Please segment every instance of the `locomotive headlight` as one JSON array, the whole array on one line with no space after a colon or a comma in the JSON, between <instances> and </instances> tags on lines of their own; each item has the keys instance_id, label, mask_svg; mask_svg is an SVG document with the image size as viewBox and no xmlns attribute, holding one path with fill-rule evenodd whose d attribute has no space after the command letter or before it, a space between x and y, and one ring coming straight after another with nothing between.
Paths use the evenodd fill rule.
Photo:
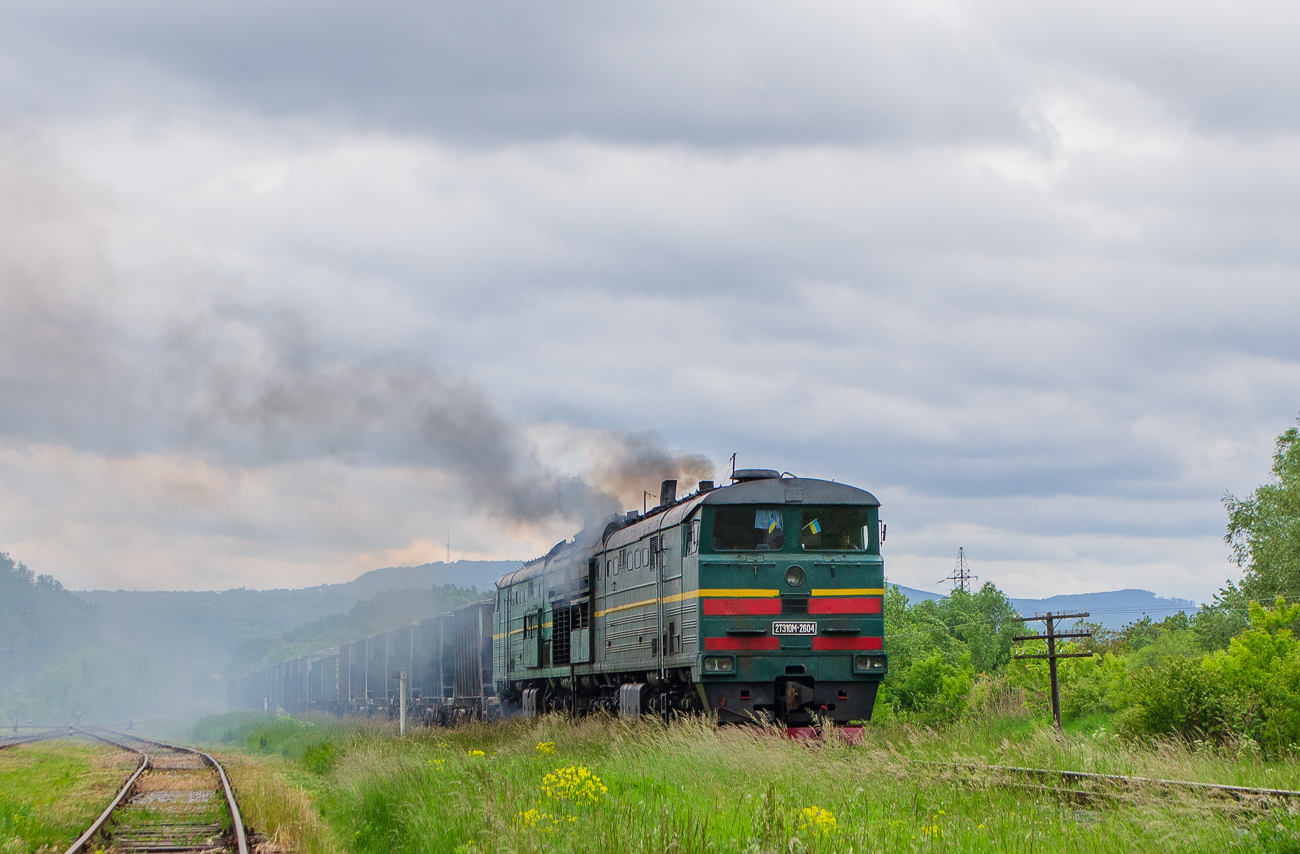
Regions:
<instances>
[{"instance_id":1,"label":"locomotive headlight","mask_svg":"<svg viewBox=\"0 0 1300 854\"><path fill-rule=\"evenodd\" d=\"M709 656L704 658L703 663L703 669L705 673L715 674L730 673L734 671L735 667L735 663L734 658L727 656Z\"/></svg>"},{"instance_id":2,"label":"locomotive headlight","mask_svg":"<svg viewBox=\"0 0 1300 854\"><path fill-rule=\"evenodd\" d=\"M803 584L805 579L805 572L801 567L796 565L788 568L785 574L785 580L788 585L792 587L797 587Z\"/></svg>"},{"instance_id":3,"label":"locomotive headlight","mask_svg":"<svg viewBox=\"0 0 1300 854\"><path fill-rule=\"evenodd\" d=\"M861 673L871 673L882 674L887 671L887 658L883 655L857 655L854 659L854 671Z\"/></svg>"}]
</instances>

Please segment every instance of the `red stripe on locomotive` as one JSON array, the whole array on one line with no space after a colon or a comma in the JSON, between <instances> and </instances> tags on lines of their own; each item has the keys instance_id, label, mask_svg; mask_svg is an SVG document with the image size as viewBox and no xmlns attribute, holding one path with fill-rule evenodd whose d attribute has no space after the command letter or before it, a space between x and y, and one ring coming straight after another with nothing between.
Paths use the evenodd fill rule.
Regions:
<instances>
[{"instance_id":1,"label":"red stripe on locomotive","mask_svg":"<svg viewBox=\"0 0 1300 854\"><path fill-rule=\"evenodd\" d=\"M780 638L776 637L706 637L704 647L706 651L759 650L780 650Z\"/></svg>"},{"instance_id":2,"label":"red stripe on locomotive","mask_svg":"<svg viewBox=\"0 0 1300 854\"><path fill-rule=\"evenodd\" d=\"M809 600L808 609L809 614L881 614L882 602L881 597L857 597L853 598L841 597L814 597Z\"/></svg>"},{"instance_id":3,"label":"red stripe on locomotive","mask_svg":"<svg viewBox=\"0 0 1300 854\"><path fill-rule=\"evenodd\" d=\"M707 616L716 615L720 616L751 615L772 615L781 613L781 601L776 598L751 598L717 599L705 598L703 602L703 614Z\"/></svg>"},{"instance_id":4,"label":"red stripe on locomotive","mask_svg":"<svg viewBox=\"0 0 1300 854\"><path fill-rule=\"evenodd\" d=\"M813 649L825 651L836 650L882 650L882 637L813 637Z\"/></svg>"}]
</instances>

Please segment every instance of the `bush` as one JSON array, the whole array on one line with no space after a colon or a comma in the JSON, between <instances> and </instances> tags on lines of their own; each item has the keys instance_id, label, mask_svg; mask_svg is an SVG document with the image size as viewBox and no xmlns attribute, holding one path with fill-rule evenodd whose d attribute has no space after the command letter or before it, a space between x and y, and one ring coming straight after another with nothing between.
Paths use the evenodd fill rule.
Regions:
<instances>
[{"instance_id":1,"label":"bush","mask_svg":"<svg viewBox=\"0 0 1300 854\"><path fill-rule=\"evenodd\" d=\"M1128 661L1111 653L1107 653L1101 656L1089 659L1067 659L1062 662L1060 671L1062 714L1069 718L1080 719L1099 713L1109 713L1117 711L1129 705L1131 692Z\"/></svg>"},{"instance_id":2,"label":"bush","mask_svg":"<svg viewBox=\"0 0 1300 854\"><path fill-rule=\"evenodd\" d=\"M963 657L960 668L946 663L941 653L935 653L924 659L916 662L906 671L894 692L895 704L905 717L927 724L947 723L956 720L966 710L975 676L968 656Z\"/></svg>"},{"instance_id":3,"label":"bush","mask_svg":"<svg viewBox=\"0 0 1300 854\"><path fill-rule=\"evenodd\" d=\"M1162 659L1159 664L1133 673L1129 707L1123 711L1119 722L1120 730L1131 735L1173 734L1187 738L1209 737L1224 741L1235 735L1253 739L1271 756L1294 751L1300 743L1300 643L1291 628L1300 620L1300 605L1289 606L1279 597L1273 610L1252 602L1250 608L1250 628L1231 640L1228 648L1192 660L1175 654Z\"/></svg>"},{"instance_id":4,"label":"bush","mask_svg":"<svg viewBox=\"0 0 1300 854\"><path fill-rule=\"evenodd\" d=\"M1116 726L1122 734L1131 735L1173 734L1190 739L1209 737L1223 739L1227 734L1224 720L1223 685L1199 660L1171 656L1157 666L1141 670L1133 675L1131 691L1132 705L1119 716Z\"/></svg>"}]
</instances>

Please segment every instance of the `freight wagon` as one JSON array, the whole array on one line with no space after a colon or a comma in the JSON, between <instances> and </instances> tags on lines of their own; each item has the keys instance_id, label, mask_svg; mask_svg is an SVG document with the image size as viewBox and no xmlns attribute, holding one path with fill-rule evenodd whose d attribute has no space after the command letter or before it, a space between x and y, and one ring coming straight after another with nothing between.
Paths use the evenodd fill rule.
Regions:
<instances>
[{"instance_id":1,"label":"freight wagon","mask_svg":"<svg viewBox=\"0 0 1300 854\"><path fill-rule=\"evenodd\" d=\"M492 600L475 603L404 627L274 665L228 682L228 700L230 707L294 713L313 711L346 714L397 716L401 671L407 671L408 713L412 720L433 724L494 716L499 708L492 679Z\"/></svg>"}]
</instances>

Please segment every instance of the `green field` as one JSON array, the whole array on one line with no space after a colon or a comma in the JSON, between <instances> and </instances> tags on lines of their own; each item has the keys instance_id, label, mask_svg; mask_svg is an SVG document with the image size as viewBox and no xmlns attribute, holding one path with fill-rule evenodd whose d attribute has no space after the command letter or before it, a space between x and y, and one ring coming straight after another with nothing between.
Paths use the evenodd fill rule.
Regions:
<instances>
[{"instance_id":1,"label":"green field","mask_svg":"<svg viewBox=\"0 0 1300 854\"><path fill-rule=\"evenodd\" d=\"M63 852L105 808L136 766L134 758L107 746L64 739L59 739L0 750L0 853L13 854L20 852Z\"/></svg>"},{"instance_id":2,"label":"green field","mask_svg":"<svg viewBox=\"0 0 1300 854\"><path fill-rule=\"evenodd\" d=\"M984 771L958 776L934 763L954 762L1029 766L1300 789L1300 765L1261 759L1256 753L1170 741L1135 744L1110 735L1097 719L1061 737L1034 721L1013 718L955 725L941 732L898 724L868 727L864 743L797 742L745 727L716 728L703 719L663 725L603 718L519 720L447 730L422 730L402 741L385 724L229 714L203 721L197 735L264 759L257 774L276 776L277 784L261 784L290 828L281 841L299 850L374 852L591 852L1138 851L1300 851L1300 823L1283 808L1261 809L1187 793L1140 790L1086 803L1025 787L1007 787ZM277 827L265 821L259 829L276 838Z\"/></svg>"}]
</instances>

